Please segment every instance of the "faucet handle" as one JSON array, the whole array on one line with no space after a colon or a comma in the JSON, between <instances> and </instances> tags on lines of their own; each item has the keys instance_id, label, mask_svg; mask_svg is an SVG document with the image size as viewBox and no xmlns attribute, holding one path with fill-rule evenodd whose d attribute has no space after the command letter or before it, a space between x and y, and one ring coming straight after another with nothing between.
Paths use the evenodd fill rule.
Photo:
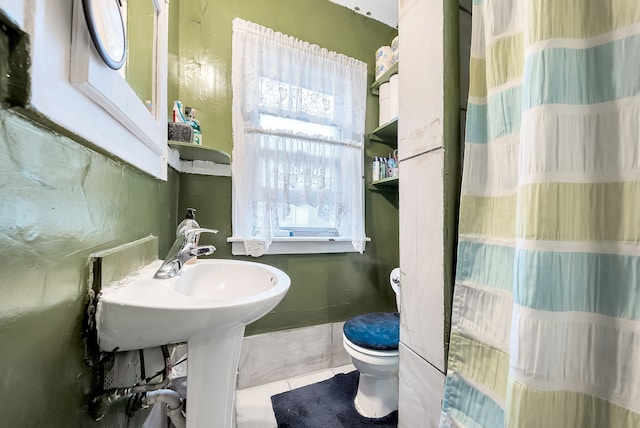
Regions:
<instances>
[{"instance_id":1,"label":"faucet handle","mask_svg":"<svg viewBox=\"0 0 640 428\"><path fill-rule=\"evenodd\" d=\"M184 235L188 238L194 235L198 235L202 233L214 233L214 234L218 233L218 230L216 230L205 228L192 228L184 230Z\"/></svg>"}]
</instances>

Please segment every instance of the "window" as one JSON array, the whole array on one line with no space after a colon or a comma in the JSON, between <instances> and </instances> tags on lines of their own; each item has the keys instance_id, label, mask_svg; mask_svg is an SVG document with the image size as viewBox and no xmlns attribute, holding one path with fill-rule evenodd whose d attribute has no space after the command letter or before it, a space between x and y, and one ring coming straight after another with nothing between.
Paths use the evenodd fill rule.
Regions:
<instances>
[{"instance_id":1,"label":"window","mask_svg":"<svg viewBox=\"0 0 640 428\"><path fill-rule=\"evenodd\" d=\"M232 72L234 145L232 169L233 185L233 230L234 254L250 254L256 256L268 253L363 251L365 243L363 193L363 148L366 93L366 64L246 21L236 18L233 23L233 68Z\"/></svg>"}]
</instances>

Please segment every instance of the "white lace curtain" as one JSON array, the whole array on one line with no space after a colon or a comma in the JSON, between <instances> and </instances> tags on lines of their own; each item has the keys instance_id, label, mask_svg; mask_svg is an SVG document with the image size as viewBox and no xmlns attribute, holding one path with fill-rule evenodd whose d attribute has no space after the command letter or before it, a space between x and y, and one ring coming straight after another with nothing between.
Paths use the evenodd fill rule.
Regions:
<instances>
[{"instance_id":1,"label":"white lace curtain","mask_svg":"<svg viewBox=\"0 0 640 428\"><path fill-rule=\"evenodd\" d=\"M232 168L233 182L233 237L244 240L247 248L257 243L263 251L267 249L294 206L312 206L322 223L338 230L340 237L351 239L355 250L362 252L364 247L363 166L363 147L366 94L366 64L348 57L296 39L251 22L237 18L233 21L232 70L234 147Z\"/></svg>"}]
</instances>

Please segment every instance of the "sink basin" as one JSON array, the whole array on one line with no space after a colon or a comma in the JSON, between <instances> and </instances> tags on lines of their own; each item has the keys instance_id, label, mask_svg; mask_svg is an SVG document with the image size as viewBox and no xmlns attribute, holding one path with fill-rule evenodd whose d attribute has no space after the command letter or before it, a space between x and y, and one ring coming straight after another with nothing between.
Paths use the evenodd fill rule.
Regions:
<instances>
[{"instance_id":1,"label":"sink basin","mask_svg":"<svg viewBox=\"0 0 640 428\"><path fill-rule=\"evenodd\" d=\"M103 288L98 300L96 315L98 342L101 349L108 352L141 349L182 342L188 342L188 366L187 393L188 405L187 428L208 426L231 427L233 419L233 401L237 368L245 326L269 313L284 297L290 287L290 278L279 269L259 263L245 261L219 260L199 260L194 264L185 266L179 274L169 279L154 279L153 275L160 266L161 261L150 264L118 285Z\"/></svg>"},{"instance_id":2,"label":"sink basin","mask_svg":"<svg viewBox=\"0 0 640 428\"><path fill-rule=\"evenodd\" d=\"M121 285L105 288L99 297L96 315L99 345L102 350L110 352L116 349L120 351L139 349L187 341L200 335L207 335L210 330L248 324L264 316L280 302L288 290L291 281L285 273L273 267L258 263L230 260L200 260L192 265L186 265L176 277L168 279L154 279L153 275L162 262L150 264Z\"/></svg>"}]
</instances>

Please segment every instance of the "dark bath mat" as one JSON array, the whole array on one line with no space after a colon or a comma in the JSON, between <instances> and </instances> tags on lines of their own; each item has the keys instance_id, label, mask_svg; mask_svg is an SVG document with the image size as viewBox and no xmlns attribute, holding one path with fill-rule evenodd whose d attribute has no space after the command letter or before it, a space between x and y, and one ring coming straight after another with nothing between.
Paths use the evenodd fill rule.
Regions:
<instances>
[{"instance_id":1,"label":"dark bath mat","mask_svg":"<svg viewBox=\"0 0 640 428\"><path fill-rule=\"evenodd\" d=\"M339 374L330 379L272 396L271 399L278 428L339 428L378 427L393 428L397 427L397 410L382 418L374 419L366 418L358 414L353 403L357 390L359 372L354 371L346 374Z\"/></svg>"}]
</instances>

